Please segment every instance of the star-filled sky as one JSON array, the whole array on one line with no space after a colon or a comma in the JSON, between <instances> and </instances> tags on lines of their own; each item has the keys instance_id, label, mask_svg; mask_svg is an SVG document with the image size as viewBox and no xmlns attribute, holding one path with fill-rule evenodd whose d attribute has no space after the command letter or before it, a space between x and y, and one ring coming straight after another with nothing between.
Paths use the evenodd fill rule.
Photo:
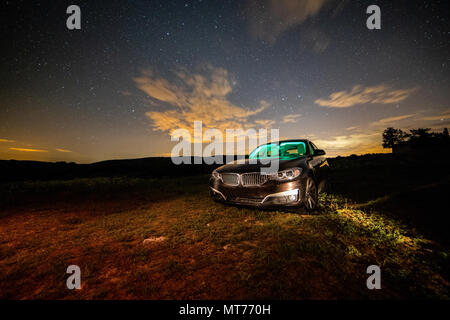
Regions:
<instances>
[{"instance_id":1,"label":"star-filled sky","mask_svg":"<svg viewBox=\"0 0 450 320\"><path fill-rule=\"evenodd\" d=\"M2 43L0 91L0 159L91 162L110 159L169 155L174 144L170 139L170 133L179 128L192 129L194 120L202 120L204 128L230 129L280 128L280 138L309 138L330 155L389 151L381 148L381 131L390 126L405 129L428 127L438 132L450 125L449 48L450 33L448 1L250 0L134 1L114 0L31 1L7 0L0 5ZM368 30L366 8L373 3L381 8L381 30ZM81 8L81 30L67 30L67 6L75 4Z\"/></svg>"}]
</instances>

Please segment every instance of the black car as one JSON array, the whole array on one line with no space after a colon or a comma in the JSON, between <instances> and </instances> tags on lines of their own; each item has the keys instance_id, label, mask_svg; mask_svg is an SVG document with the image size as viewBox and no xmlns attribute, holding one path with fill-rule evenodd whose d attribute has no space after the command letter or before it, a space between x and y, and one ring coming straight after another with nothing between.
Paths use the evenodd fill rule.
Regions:
<instances>
[{"instance_id":1,"label":"black car","mask_svg":"<svg viewBox=\"0 0 450 320\"><path fill-rule=\"evenodd\" d=\"M296 207L303 206L309 211L315 210L318 203L318 193L324 189L328 174L329 167L324 150L317 148L310 140L301 139L297 140L288 140L265 144L258 147L245 159L226 164L213 171L210 180L210 192L214 200L234 204L261 207ZM270 165L267 161L278 161L278 170L274 172L267 172Z\"/></svg>"}]
</instances>

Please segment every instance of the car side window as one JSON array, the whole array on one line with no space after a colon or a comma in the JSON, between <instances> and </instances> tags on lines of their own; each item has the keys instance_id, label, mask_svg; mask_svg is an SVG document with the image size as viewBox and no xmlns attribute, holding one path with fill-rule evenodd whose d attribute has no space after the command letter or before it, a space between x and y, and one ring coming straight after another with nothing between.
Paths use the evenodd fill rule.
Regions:
<instances>
[{"instance_id":1,"label":"car side window","mask_svg":"<svg viewBox=\"0 0 450 320\"><path fill-rule=\"evenodd\" d=\"M312 143L310 142L309 141L309 146L311 155L314 156L315 152L315 150Z\"/></svg>"},{"instance_id":2,"label":"car side window","mask_svg":"<svg viewBox=\"0 0 450 320\"><path fill-rule=\"evenodd\" d=\"M314 155L316 151L317 150L319 149L314 143L310 142L310 146L312 155Z\"/></svg>"}]
</instances>

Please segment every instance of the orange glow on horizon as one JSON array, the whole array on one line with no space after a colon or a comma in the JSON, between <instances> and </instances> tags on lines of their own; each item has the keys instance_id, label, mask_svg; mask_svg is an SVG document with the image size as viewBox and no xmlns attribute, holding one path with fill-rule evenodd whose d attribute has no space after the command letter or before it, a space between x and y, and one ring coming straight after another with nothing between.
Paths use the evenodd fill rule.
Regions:
<instances>
[{"instance_id":1,"label":"orange glow on horizon","mask_svg":"<svg viewBox=\"0 0 450 320\"><path fill-rule=\"evenodd\" d=\"M9 150L24 152L49 152L46 150L37 149L25 148L18 148L12 147L8 149L11 149Z\"/></svg>"}]
</instances>

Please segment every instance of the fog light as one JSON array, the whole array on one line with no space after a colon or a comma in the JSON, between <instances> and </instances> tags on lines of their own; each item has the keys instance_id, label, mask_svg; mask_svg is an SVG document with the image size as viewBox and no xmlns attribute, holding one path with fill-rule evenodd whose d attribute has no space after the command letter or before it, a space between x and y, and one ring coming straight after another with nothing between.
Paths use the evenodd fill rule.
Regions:
<instances>
[{"instance_id":1,"label":"fog light","mask_svg":"<svg viewBox=\"0 0 450 320\"><path fill-rule=\"evenodd\" d=\"M275 204L283 204L287 202L286 199L286 197L274 197L270 200Z\"/></svg>"},{"instance_id":2,"label":"fog light","mask_svg":"<svg viewBox=\"0 0 450 320\"><path fill-rule=\"evenodd\" d=\"M290 190L273 194L268 195L263 199L262 203L269 202L267 203L278 204L285 204L298 201L299 197L299 190L297 189L292 189L294 190Z\"/></svg>"}]
</instances>

